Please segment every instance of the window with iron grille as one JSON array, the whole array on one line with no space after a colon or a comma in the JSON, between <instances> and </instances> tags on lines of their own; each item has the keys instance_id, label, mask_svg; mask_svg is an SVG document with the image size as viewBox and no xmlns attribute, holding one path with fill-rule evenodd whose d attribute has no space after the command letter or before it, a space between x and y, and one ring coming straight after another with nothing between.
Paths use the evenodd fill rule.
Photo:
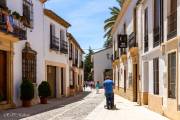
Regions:
<instances>
[{"instance_id":1,"label":"window with iron grille","mask_svg":"<svg viewBox=\"0 0 180 120\"><path fill-rule=\"evenodd\" d=\"M69 46L69 59L72 60L72 43L70 43Z\"/></svg>"},{"instance_id":2,"label":"window with iron grille","mask_svg":"<svg viewBox=\"0 0 180 120\"><path fill-rule=\"evenodd\" d=\"M154 60L153 58L153 84L154 90L154 94L157 94L158 96L159 92L159 58L155 58Z\"/></svg>"},{"instance_id":3,"label":"window with iron grille","mask_svg":"<svg viewBox=\"0 0 180 120\"><path fill-rule=\"evenodd\" d=\"M174 98L175 100L176 96L176 52L174 52L169 54L168 55L168 98Z\"/></svg>"},{"instance_id":4,"label":"window with iron grille","mask_svg":"<svg viewBox=\"0 0 180 120\"><path fill-rule=\"evenodd\" d=\"M147 47L149 46L148 39L148 8L145 9L144 22L144 52L147 52L149 48Z\"/></svg>"},{"instance_id":5,"label":"window with iron grille","mask_svg":"<svg viewBox=\"0 0 180 120\"><path fill-rule=\"evenodd\" d=\"M60 40L65 41L65 34L64 30L60 30Z\"/></svg>"},{"instance_id":6,"label":"window with iron grille","mask_svg":"<svg viewBox=\"0 0 180 120\"><path fill-rule=\"evenodd\" d=\"M177 34L177 0L172 0L168 1L170 2L168 9L169 8L168 12L169 10L169 14L167 18L168 18L167 21L167 30L168 34L167 32L167 38L168 40L176 36Z\"/></svg>"},{"instance_id":7,"label":"window with iron grille","mask_svg":"<svg viewBox=\"0 0 180 120\"><path fill-rule=\"evenodd\" d=\"M33 5L32 0L23 0L23 15L27 20L29 27L31 27L32 29L33 25Z\"/></svg>"},{"instance_id":8,"label":"window with iron grille","mask_svg":"<svg viewBox=\"0 0 180 120\"><path fill-rule=\"evenodd\" d=\"M35 51L31 49L29 44L27 42L26 45L22 52L22 79L25 80L29 80L33 82L34 83L36 83L36 68L37 56L36 58L37 54L36 51Z\"/></svg>"},{"instance_id":9,"label":"window with iron grille","mask_svg":"<svg viewBox=\"0 0 180 120\"><path fill-rule=\"evenodd\" d=\"M154 0L154 22L153 37L154 37L153 42L153 47L159 46L161 42L162 44L163 40L163 0Z\"/></svg>"},{"instance_id":10,"label":"window with iron grille","mask_svg":"<svg viewBox=\"0 0 180 120\"><path fill-rule=\"evenodd\" d=\"M58 39L55 35L55 25L54 24L50 24L50 49L57 51L59 51L59 37Z\"/></svg>"}]
</instances>

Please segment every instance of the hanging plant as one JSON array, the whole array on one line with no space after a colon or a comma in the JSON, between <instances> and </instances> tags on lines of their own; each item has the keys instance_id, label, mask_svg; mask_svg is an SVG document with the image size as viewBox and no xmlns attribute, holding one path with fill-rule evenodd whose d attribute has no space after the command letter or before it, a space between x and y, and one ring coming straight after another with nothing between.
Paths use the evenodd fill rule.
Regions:
<instances>
[{"instance_id":1,"label":"hanging plant","mask_svg":"<svg viewBox=\"0 0 180 120\"><path fill-rule=\"evenodd\" d=\"M15 19L20 19L21 16L20 15L18 12L14 11L12 14Z\"/></svg>"},{"instance_id":2,"label":"hanging plant","mask_svg":"<svg viewBox=\"0 0 180 120\"><path fill-rule=\"evenodd\" d=\"M26 17L25 16L21 16L21 22L23 22L24 26L29 27L30 27L30 23Z\"/></svg>"},{"instance_id":3,"label":"hanging plant","mask_svg":"<svg viewBox=\"0 0 180 120\"><path fill-rule=\"evenodd\" d=\"M6 14L10 13L9 12L9 10L7 6L3 8L2 7L2 11Z\"/></svg>"}]
</instances>

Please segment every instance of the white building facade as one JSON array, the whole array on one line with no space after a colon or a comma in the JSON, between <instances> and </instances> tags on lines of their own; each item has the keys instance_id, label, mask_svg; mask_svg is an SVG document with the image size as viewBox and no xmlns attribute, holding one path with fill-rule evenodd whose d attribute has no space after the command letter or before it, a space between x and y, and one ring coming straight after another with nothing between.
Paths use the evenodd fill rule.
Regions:
<instances>
[{"instance_id":1,"label":"white building facade","mask_svg":"<svg viewBox=\"0 0 180 120\"><path fill-rule=\"evenodd\" d=\"M69 26L70 28L70 24L61 18L52 11L47 9L45 9L44 12L44 36L43 36L45 41L44 42L45 62L46 70L46 81L48 81L52 89L52 97L57 97L68 96L69 82L69 67L68 63L69 63L68 51L68 47L67 30Z\"/></svg>"},{"instance_id":2,"label":"white building facade","mask_svg":"<svg viewBox=\"0 0 180 120\"><path fill-rule=\"evenodd\" d=\"M22 105L21 104L20 95L20 86L23 80L27 79L33 83L35 92L35 96L33 100L32 99L32 104L39 104L38 90L37 89L39 84L43 81L48 81L50 85L52 92L51 97L58 97L69 96L70 92L69 63L69 44L67 36L67 30L71 25L51 10L44 9L44 4L47 0L14 0L16 1L8 0L1 0L0 3L0 61L0 109L6 109ZM78 62L79 66L83 63L82 54L83 53L81 48L78 48L81 58ZM78 70L81 75L81 81L83 81L83 66Z\"/></svg>"},{"instance_id":3,"label":"white building facade","mask_svg":"<svg viewBox=\"0 0 180 120\"><path fill-rule=\"evenodd\" d=\"M70 87L69 91L69 95L73 96L74 95L78 93L83 91L84 77L84 67L83 56L84 52L80 45L79 44L71 33L68 33L69 50L69 89Z\"/></svg>"},{"instance_id":4,"label":"white building facade","mask_svg":"<svg viewBox=\"0 0 180 120\"><path fill-rule=\"evenodd\" d=\"M93 73L94 78L94 82L97 83L98 80L100 84L102 87L105 77L105 72L106 74L109 70L109 74L110 78L112 75L112 71L111 73L112 69L112 48L108 48L106 49L105 49L98 51L93 54L93 69L94 75Z\"/></svg>"},{"instance_id":5,"label":"white building facade","mask_svg":"<svg viewBox=\"0 0 180 120\"><path fill-rule=\"evenodd\" d=\"M180 25L178 20L180 15L179 8L180 1L178 0L126 0L124 4L122 9L119 15L113 30L113 37L114 63L113 61L114 79L117 87L115 91L119 94L133 101L137 101L140 105L147 105L150 109L166 116L174 120L180 119L179 109L180 101L180 85L178 73L179 69L179 31L180 31L178 26ZM124 52L122 48L118 48L118 44L120 46L122 42L118 39L118 35L127 35L127 47ZM137 44L132 45L133 41ZM115 51L120 52L117 55ZM134 31L135 37L133 34Z\"/></svg>"}]
</instances>

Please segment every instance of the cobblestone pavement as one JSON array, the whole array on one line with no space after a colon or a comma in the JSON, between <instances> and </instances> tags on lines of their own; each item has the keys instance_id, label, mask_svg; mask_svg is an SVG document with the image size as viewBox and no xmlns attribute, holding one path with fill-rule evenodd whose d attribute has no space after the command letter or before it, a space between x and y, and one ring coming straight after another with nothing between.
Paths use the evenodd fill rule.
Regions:
<instances>
[{"instance_id":1,"label":"cobblestone pavement","mask_svg":"<svg viewBox=\"0 0 180 120\"><path fill-rule=\"evenodd\" d=\"M41 105L41 104L33 106L29 108L22 108L12 109L0 112L0 120L17 120L22 118L24 120L81 120L85 118L88 114L96 108L96 106L100 104L104 99L104 96L102 91L100 94L96 94L94 90L93 91L93 92L86 91L76 96L67 98L50 100L48 105Z\"/></svg>"}]
</instances>

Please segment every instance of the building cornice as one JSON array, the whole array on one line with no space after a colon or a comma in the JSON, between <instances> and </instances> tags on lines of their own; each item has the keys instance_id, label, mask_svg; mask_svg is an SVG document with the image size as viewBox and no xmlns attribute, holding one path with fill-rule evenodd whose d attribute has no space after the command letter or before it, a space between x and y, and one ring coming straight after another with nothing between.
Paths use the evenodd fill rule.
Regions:
<instances>
[{"instance_id":1,"label":"building cornice","mask_svg":"<svg viewBox=\"0 0 180 120\"><path fill-rule=\"evenodd\" d=\"M70 23L69 23L59 16L54 12L53 11L48 9L44 9L44 14L55 21L61 25L62 25L66 28L70 27L71 26Z\"/></svg>"},{"instance_id":2,"label":"building cornice","mask_svg":"<svg viewBox=\"0 0 180 120\"><path fill-rule=\"evenodd\" d=\"M118 27L118 26L122 19L124 15L125 15L128 8L132 0L126 0L123 5L122 8L119 13L115 23L113 26L113 28L111 33L112 37L113 35Z\"/></svg>"}]
</instances>

